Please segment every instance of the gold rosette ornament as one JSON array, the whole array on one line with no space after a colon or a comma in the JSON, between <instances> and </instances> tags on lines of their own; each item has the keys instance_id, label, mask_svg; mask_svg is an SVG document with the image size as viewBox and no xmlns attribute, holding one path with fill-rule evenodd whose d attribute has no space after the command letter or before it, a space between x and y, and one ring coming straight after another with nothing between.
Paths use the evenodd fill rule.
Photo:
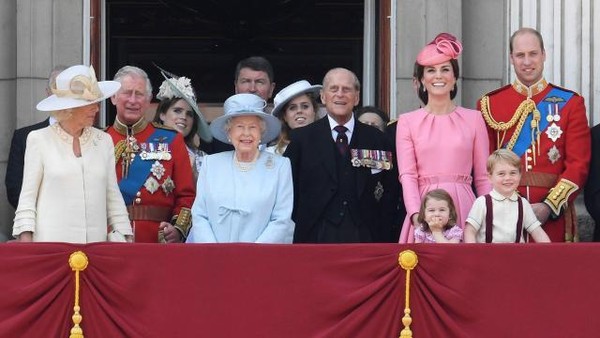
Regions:
<instances>
[{"instance_id":1,"label":"gold rosette ornament","mask_svg":"<svg viewBox=\"0 0 600 338\"><path fill-rule=\"evenodd\" d=\"M72 319L74 325L71 330L69 338L84 338L83 331L79 324L81 323L82 317L80 313L79 298L79 291L80 287L79 278L79 272L85 270L88 264L88 259L84 252L80 251L76 251L70 255L69 264L72 270L75 271L75 290L74 313Z\"/></svg>"},{"instance_id":2,"label":"gold rosette ornament","mask_svg":"<svg viewBox=\"0 0 600 338\"><path fill-rule=\"evenodd\" d=\"M400 334L399 338L411 338L413 337L410 325L412 322L410 306L410 272L417 266L418 262L418 258L415 252L411 250L405 250L400 253L398 259L398 263L406 272L405 297L405 305L404 316L402 320L404 327Z\"/></svg>"}]
</instances>

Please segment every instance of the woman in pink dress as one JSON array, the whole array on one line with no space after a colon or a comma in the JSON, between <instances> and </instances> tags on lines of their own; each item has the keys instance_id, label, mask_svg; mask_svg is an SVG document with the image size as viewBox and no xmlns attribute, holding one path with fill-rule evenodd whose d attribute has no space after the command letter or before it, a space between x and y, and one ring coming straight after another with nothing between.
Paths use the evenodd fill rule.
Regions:
<instances>
[{"instance_id":1,"label":"woman in pink dress","mask_svg":"<svg viewBox=\"0 0 600 338\"><path fill-rule=\"evenodd\" d=\"M481 195L488 193L491 189L486 172L486 161L489 154L488 138L484 120L478 111L457 106L453 101L457 91L456 81L459 76L459 67L457 59L462 50L462 45L455 37L447 33L441 33L433 41L423 48L417 57L418 94L425 106L417 110L400 115L397 130L397 153L399 173L407 214L400 236L400 243L414 243L414 226L417 222L421 200L428 191L435 189L444 189L452 196L458 213L458 224L463 228L469 211L476 197L473 188Z\"/></svg>"}]
</instances>

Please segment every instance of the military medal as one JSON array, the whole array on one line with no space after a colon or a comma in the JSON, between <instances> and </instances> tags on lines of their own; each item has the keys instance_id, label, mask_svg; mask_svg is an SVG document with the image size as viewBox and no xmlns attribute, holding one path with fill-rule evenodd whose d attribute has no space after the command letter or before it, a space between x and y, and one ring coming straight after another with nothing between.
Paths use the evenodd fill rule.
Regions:
<instances>
[{"instance_id":1,"label":"military medal","mask_svg":"<svg viewBox=\"0 0 600 338\"><path fill-rule=\"evenodd\" d=\"M561 155L556 145L552 145L554 146L548 151L548 157L550 161L552 164L556 163L561 156Z\"/></svg>"},{"instance_id":2,"label":"military medal","mask_svg":"<svg viewBox=\"0 0 600 338\"><path fill-rule=\"evenodd\" d=\"M559 109L559 105L557 104L554 105L555 109L555 113L553 117L553 120L556 122L560 121Z\"/></svg>"},{"instance_id":3,"label":"military medal","mask_svg":"<svg viewBox=\"0 0 600 338\"><path fill-rule=\"evenodd\" d=\"M146 152L147 144L145 143L141 143L141 148L140 157L142 160L146 160L148 156L147 150Z\"/></svg>"},{"instance_id":4,"label":"military medal","mask_svg":"<svg viewBox=\"0 0 600 338\"><path fill-rule=\"evenodd\" d=\"M391 152L388 152L381 150L355 149L351 149L351 162L354 167L359 167L361 166L373 169L384 170L389 170L392 166L389 159L393 158L392 157Z\"/></svg>"},{"instance_id":5,"label":"military medal","mask_svg":"<svg viewBox=\"0 0 600 338\"><path fill-rule=\"evenodd\" d=\"M550 104L547 105L548 111L548 115L547 113L546 119L548 122L552 122L554 121L553 116L553 112L552 105Z\"/></svg>"},{"instance_id":6,"label":"military medal","mask_svg":"<svg viewBox=\"0 0 600 338\"><path fill-rule=\"evenodd\" d=\"M152 165L151 171L154 176L159 180L161 179L165 172L165 168L164 167L159 161L155 161Z\"/></svg>"},{"instance_id":7,"label":"military medal","mask_svg":"<svg viewBox=\"0 0 600 338\"><path fill-rule=\"evenodd\" d=\"M560 121L559 106L560 103L564 103L564 99L560 97L556 96L552 96L545 99L544 100L545 102L549 102L547 106L548 108L548 114L545 119L549 122L556 122Z\"/></svg>"},{"instance_id":8,"label":"military medal","mask_svg":"<svg viewBox=\"0 0 600 338\"><path fill-rule=\"evenodd\" d=\"M174 190L175 186L174 182L169 175L164 181L162 185L162 188L165 193L166 194L168 195Z\"/></svg>"},{"instance_id":9,"label":"military medal","mask_svg":"<svg viewBox=\"0 0 600 338\"><path fill-rule=\"evenodd\" d=\"M556 142L558 138L560 138L562 134L563 133L561 129L557 124L553 122L547 129L546 132L547 136L554 142Z\"/></svg>"},{"instance_id":10,"label":"military medal","mask_svg":"<svg viewBox=\"0 0 600 338\"><path fill-rule=\"evenodd\" d=\"M158 144L159 158L157 159L167 161L171 160L172 157L169 150L169 144L167 143L160 143Z\"/></svg>"},{"instance_id":11,"label":"military medal","mask_svg":"<svg viewBox=\"0 0 600 338\"><path fill-rule=\"evenodd\" d=\"M159 186L160 186L158 182L154 177L150 176L148 178L144 184L144 187L152 194L158 190Z\"/></svg>"}]
</instances>

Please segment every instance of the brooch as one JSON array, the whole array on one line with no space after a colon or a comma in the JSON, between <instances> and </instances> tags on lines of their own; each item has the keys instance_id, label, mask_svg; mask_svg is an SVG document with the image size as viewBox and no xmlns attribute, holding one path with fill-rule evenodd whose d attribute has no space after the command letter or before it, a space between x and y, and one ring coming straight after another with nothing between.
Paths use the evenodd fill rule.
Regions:
<instances>
[{"instance_id":1,"label":"brooch","mask_svg":"<svg viewBox=\"0 0 600 338\"><path fill-rule=\"evenodd\" d=\"M562 133L562 131L560 127L553 122L547 129L546 132L547 136L554 142L555 142L561 137Z\"/></svg>"},{"instance_id":2,"label":"brooch","mask_svg":"<svg viewBox=\"0 0 600 338\"><path fill-rule=\"evenodd\" d=\"M160 186L158 182L154 177L150 176L146 181L144 184L144 186L148 192L149 191L152 194L158 190L159 186Z\"/></svg>"},{"instance_id":3,"label":"brooch","mask_svg":"<svg viewBox=\"0 0 600 338\"><path fill-rule=\"evenodd\" d=\"M164 181L162 185L162 188L166 195L168 195L174 190L175 186L174 182L169 175Z\"/></svg>"},{"instance_id":4,"label":"brooch","mask_svg":"<svg viewBox=\"0 0 600 338\"><path fill-rule=\"evenodd\" d=\"M151 171L154 176L159 180L161 179L165 172L165 168L164 167L159 161L155 161L152 165Z\"/></svg>"},{"instance_id":5,"label":"brooch","mask_svg":"<svg viewBox=\"0 0 600 338\"><path fill-rule=\"evenodd\" d=\"M378 181L375 187L374 192L374 196L377 201L379 201L381 198L384 192L384 190L383 186L380 181Z\"/></svg>"},{"instance_id":6,"label":"brooch","mask_svg":"<svg viewBox=\"0 0 600 338\"><path fill-rule=\"evenodd\" d=\"M556 163L561 156L561 155L556 145L553 145L553 147L549 149L548 153L547 153L549 159L552 164Z\"/></svg>"},{"instance_id":7,"label":"brooch","mask_svg":"<svg viewBox=\"0 0 600 338\"><path fill-rule=\"evenodd\" d=\"M269 155L266 161L265 165L267 169L272 169L274 166L273 156L271 155Z\"/></svg>"}]
</instances>

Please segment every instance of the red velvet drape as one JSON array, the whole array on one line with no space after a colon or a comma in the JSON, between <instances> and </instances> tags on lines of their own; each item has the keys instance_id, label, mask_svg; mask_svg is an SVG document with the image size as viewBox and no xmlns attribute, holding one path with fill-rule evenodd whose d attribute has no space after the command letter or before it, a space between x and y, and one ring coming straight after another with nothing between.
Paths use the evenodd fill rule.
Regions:
<instances>
[{"instance_id":1,"label":"red velvet drape","mask_svg":"<svg viewBox=\"0 0 600 338\"><path fill-rule=\"evenodd\" d=\"M68 264L69 254L80 249L89 257L89 266L81 274L80 304L84 337L242 337L246 338L287 337L398 337L402 326L405 272L397 265L398 254L405 249L415 250L420 262L412 274L411 291L412 327L414 338L441 337L596 337L600 332L600 322L596 319L600 295L599 246L594 244L470 245L399 245L395 244L345 245L263 245L241 244L215 245L93 244L89 245L9 243L0 245L0 337L68 337L72 322L74 295L74 275Z\"/></svg>"}]
</instances>

